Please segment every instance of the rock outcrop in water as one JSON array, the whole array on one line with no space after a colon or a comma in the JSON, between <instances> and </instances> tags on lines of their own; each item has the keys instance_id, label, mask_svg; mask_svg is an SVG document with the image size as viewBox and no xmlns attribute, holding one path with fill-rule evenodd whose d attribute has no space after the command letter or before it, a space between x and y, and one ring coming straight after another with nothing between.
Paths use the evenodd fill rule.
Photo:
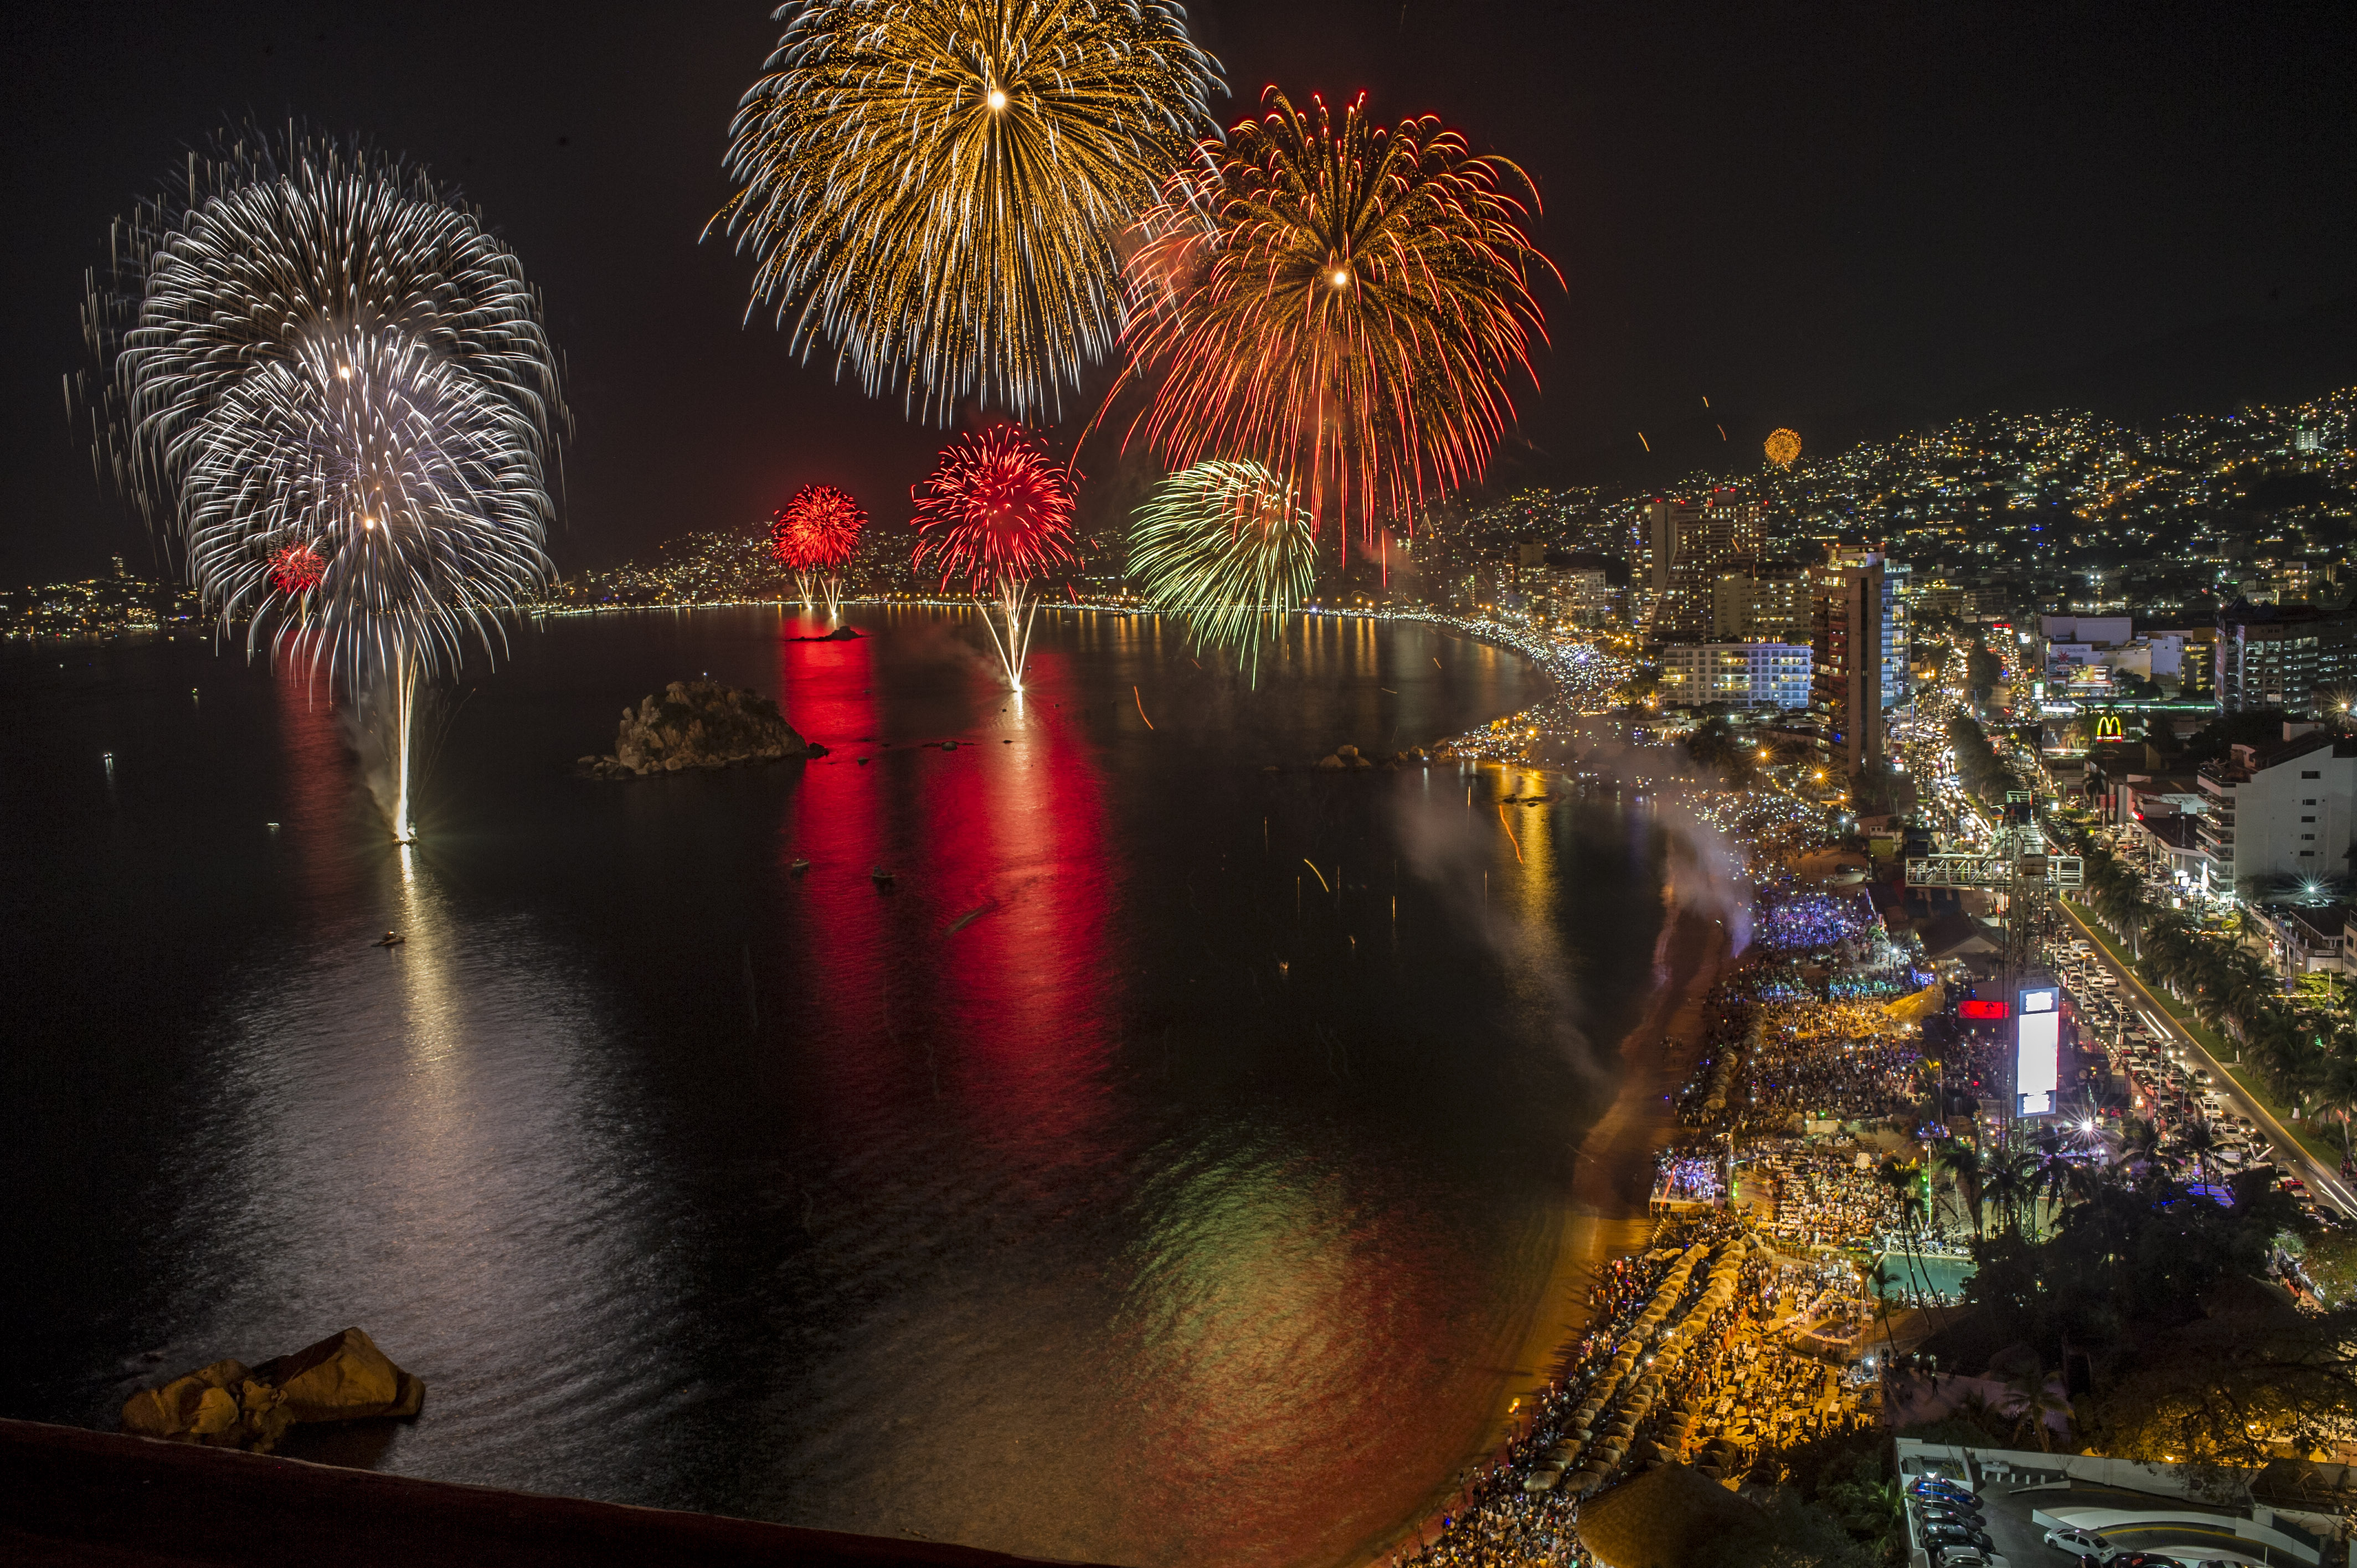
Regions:
<instances>
[{"instance_id":1,"label":"rock outcrop in water","mask_svg":"<svg viewBox=\"0 0 2357 1568\"><path fill-rule=\"evenodd\" d=\"M389 1360L363 1330L355 1327L251 1369L233 1359L216 1362L161 1386L134 1394L122 1410L122 1428L133 1434L268 1453L293 1424L418 1414L425 1395L424 1382Z\"/></svg>"},{"instance_id":2,"label":"rock outcrop in water","mask_svg":"<svg viewBox=\"0 0 2357 1568\"><path fill-rule=\"evenodd\" d=\"M597 778L619 778L718 768L823 755L824 748L808 743L784 720L773 701L757 693L709 681L673 682L662 693L623 711L613 755L581 758L580 770Z\"/></svg>"}]
</instances>

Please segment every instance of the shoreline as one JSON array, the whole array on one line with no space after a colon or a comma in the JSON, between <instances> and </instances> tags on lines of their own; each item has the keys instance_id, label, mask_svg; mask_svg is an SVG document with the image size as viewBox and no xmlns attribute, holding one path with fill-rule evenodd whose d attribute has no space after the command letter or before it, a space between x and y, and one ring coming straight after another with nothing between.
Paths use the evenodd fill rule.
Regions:
<instances>
[{"instance_id":1,"label":"shoreline","mask_svg":"<svg viewBox=\"0 0 2357 1568\"><path fill-rule=\"evenodd\" d=\"M1456 1510L1462 1477L1496 1460L1525 1424L1520 1407L1534 1389L1547 1385L1590 1324L1587 1293L1600 1266L1641 1248L1652 1227L1647 1209L1655 1157L1676 1125L1668 1100L1701 1050L1705 1001L1730 961L1727 928L1702 907L1675 903L1675 877L1664 888L1673 900L1656 943L1652 983L1645 1009L1618 1046L1621 1079L1615 1099L1580 1140L1568 1194L1558 1209L1555 1258L1546 1281L1533 1298L1527 1323L1478 1441L1410 1520L1352 1559L1359 1568L1381 1568L1413 1538L1433 1539L1444 1516Z\"/></svg>"}]
</instances>

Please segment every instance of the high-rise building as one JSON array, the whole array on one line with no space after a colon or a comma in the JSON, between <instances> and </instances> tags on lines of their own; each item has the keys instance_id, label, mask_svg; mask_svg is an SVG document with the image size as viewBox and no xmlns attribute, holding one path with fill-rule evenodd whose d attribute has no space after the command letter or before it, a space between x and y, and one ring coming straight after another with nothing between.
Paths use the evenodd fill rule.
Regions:
<instances>
[{"instance_id":1,"label":"high-rise building","mask_svg":"<svg viewBox=\"0 0 2357 1568\"><path fill-rule=\"evenodd\" d=\"M1716 640L1780 642L1805 646L1811 639L1813 625L1807 575L1802 566L1791 562L1761 562L1743 570L1721 574L1713 585L1712 636Z\"/></svg>"},{"instance_id":2,"label":"high-rise building","mask_svg":"<svg viewBox=\"0 0 2357 1568\"><path fill-rule=\"evenodd\" d=\"M2287 722L2283 741L2266 746L2233 745L2227 757L2203 764L2198 776L2206 808L2197 822L2207 882L2213 888L2231 888L2239 881L2255 876L2289 875L2319 880L2342 874L2357 818L2357 745L2313 725Z\"/></svg>"},{"instance_id":3,"label":"high-rise building","mask_svg":"<svg viewBox=\"0 0 2357 1568\"><path fill-rule=\"evenodd\" d=\"M1712 703L1755 709L1795 710L1809 707L1812 693L1813 655L1809 646L1766 642L1665 644L1662 650L1661 694L1669 706L1692 708Z\"/></svg>"},{"instance_id":4,"label":"high-rise building","mask_svg":"<svg viewBox=\"0 0 2357 1568\"><path fill-rule=\"evenodd\" d=\"M2221 710L2231 712L2276 707L2305 711L2322 702L2337 707L2357 682L2357 614L2303 606L2258 606L2238 599L2218 612L2214 672L2214 693Z\"/></svg>"},{"instance_id":5,"label":"high-rise building","mask_svg":"<svg viewBox=\"0 0 2357 1568\"><path fill-rule=\"evenodd\" d=\"M1701 641L1714 635L1716 580L1723 574L1756 564L1764 543L1764 527L1760 502L1735 490L1716 490L1696 504L1676 499L1654 499L1641 509L1641 564L1651 600L1651 630L1656 641Z\"/></svg>"},{"instance_id":6,"label":"high-rise building","mask_svg":"<svg viewBox=\"0 0 2357 1568\"><path fill-rule=\"evenodd\" d=\"M1886 616L1882 562L1869 555L1862 564L1830 563L1812 570L1815 704L1825 715L1833 737L1843 746L1850 773L1878 768L1881 762L1884 670L1883 643Z\"/></svg>"}]
</instances>

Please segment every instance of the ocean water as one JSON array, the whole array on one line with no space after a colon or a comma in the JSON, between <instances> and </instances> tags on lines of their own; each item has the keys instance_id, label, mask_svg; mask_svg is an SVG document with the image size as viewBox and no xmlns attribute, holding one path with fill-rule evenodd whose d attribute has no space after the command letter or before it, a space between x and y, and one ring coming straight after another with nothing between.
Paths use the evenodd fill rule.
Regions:
<instances>
[{"instance_id":1,"label":"ocean water","mask_svg":"<svg viewBox=\"0 0 2357 1568\"><path fill-rule=\"evenodd\" d=\"M389 843L335 708L304 679L193 641L0 649L0 907L5 929L11 1358L0 1412L109 1427L130 1390L226 1355L254 1361L356 1324L429 1385L418 1421L299 1434L289 1452L409 1474L1118 1563L1341 1564L1422 1512L1479 1442L1553 1258L1578 1138L1613 1095L1611 1047L1642 1001L1662 912L1663 842L1646 816L1569 795L1498 808L1532 781L1452 767L1320 775L1306 766L1333 746L1425 744L1537 698L1539 678L1514 657L1428 627L1326 617L1293 626L1253 687L1157 622L1068 610L1042 617L1026 696L1005 692L969 615L863 607L856 643L791 641L819 628L770 609L561 618L524 629L497 672L471 667L429 720L416 848ZM575 757L608 749L622 705L705 672L775 695L824 760L615 784L572 778Z\"/></svg>"}]
</instances>

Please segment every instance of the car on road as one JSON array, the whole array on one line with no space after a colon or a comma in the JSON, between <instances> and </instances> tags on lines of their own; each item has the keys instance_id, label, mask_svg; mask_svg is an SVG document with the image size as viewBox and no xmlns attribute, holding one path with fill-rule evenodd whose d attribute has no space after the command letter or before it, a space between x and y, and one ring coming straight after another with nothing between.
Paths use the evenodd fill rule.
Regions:
<instances>
[{"instance_id":1,"label":"car on road","mask_svg":"<svg viewBox=\"0 0 2357 1568\"><path fill-rule=\"evenodd\" d=\"M2122 1551L2099 1533L2071 1527L2064 1527L2048 1531L2043 1538L2046 1544L2077 1556L2093 1558L2097 1563L2107 1564Z\"/></svg>"}]
</instances>

